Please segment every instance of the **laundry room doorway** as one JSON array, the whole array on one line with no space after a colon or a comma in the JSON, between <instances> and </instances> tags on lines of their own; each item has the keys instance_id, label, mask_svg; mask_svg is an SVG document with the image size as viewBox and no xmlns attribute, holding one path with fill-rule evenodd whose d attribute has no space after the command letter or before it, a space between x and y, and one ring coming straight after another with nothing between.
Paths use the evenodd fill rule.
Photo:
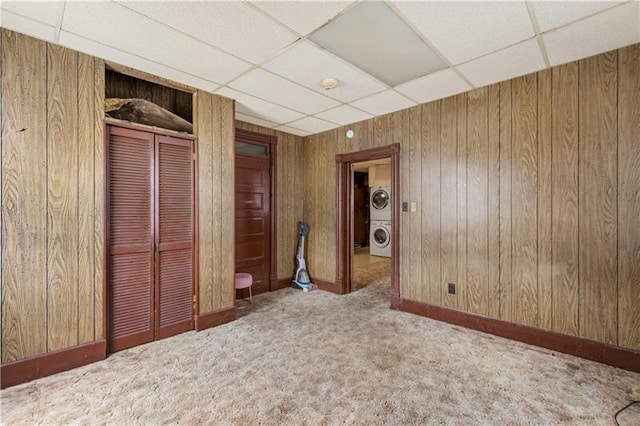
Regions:
<instances>
[{"instance_id":1,"label":"laundry room doorway","mask_svg":"<svg viewBox=\"0 0 640 426\"><path fill-rule=\"evenodd\" d=\"M397 308L399 301L399 263L398 259L399 209L399 143L388 146L344 154L336 155L338 200L337 225L337 283L343 294L356 291L365 286L390 282L391 300L391 307ZM365 232L367 237L362 237Z\"/></svg>"}]
</instances>

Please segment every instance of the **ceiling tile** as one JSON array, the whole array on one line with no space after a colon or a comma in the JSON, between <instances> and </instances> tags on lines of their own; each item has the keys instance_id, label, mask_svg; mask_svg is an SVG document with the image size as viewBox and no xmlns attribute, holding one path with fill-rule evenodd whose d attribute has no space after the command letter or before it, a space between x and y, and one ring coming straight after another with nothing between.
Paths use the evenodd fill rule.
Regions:
<instances>
[{"instance_id":1,"label":"ceiling tile","mask_svg":"<svg viewBox=\"0 0 640 426\"><path fill-rule=\"evenodd\" d=\"M236 110L235 117L237 120L257 125L269 128L272 128L278 125L278 124L266 120L241 113Z\"/></svg>"},{"instance_id":2,"label":"ceiling tile","mask_svg":"<svg viewBox=\"0 0 640 426\"><path fill-rule=\"evenodd\" d=\"M310 40L392 87L439 70L446 68L446 64L421 37L384 2L376 1L360 2L360 3L311 35Z\"/></svg>"},{"instance_id":3,"label":"ceiling tile","mask_svg":"<svg viewBox=\"0 0 640 426\"><path fill-rule=\"evenodd\" d=\"M290 1L251 1L254 5L303 36L308 34L319 27L323 25L354 2L352 1L302 1L298 2Z\"/></svg>"},{"instance_id":4,"label":"ceiling tile","mask_svg":"<svg viewBox=\"0 0 640 426\"><path fill-rule=\"evenodd\" d=\"M292 134L304 137L312 134L311 132L299 129L285 125L283 125L275 128L275 129L283 132Z\"/></svg>"},{"instance_id":5,"label":"ceiling tile","mask_svg":"<svg viewBox=\"0 0 640 426\"><path fill-rule=\"evenodd\" d=\"M286 105L290 108L306 114L313 114L337 106L338 102L320 94L261 69L255 69L229 84L230 87L246 93L250 93L265 100L275 103L282 106Z\"/></svg>"},{"instance_id":6,"label":"ceiling tile","mask_svg":"<svg viewBox=\"0 0 640 426\"><path fill-rule=\"evenodd\" d=\"M634 1L574 23L543 35L543 40L551 65L557 65L601 53L635 43L640 42L640 2Z\"/></svg>"},{"instance_id":7,"label":"ceiling tile","mask_svg":"<svg viewBox=\"0 0 640 426\"><path fill-rule=\"evenodd\" d=\"M54 41L56 31L55 27L36 21L32 20L20 15L1 9L0 10L0 27L15 31L46 41Z\"/></svg>"},{"instance_id":8,"label":"ceiling tile","mask_svg":"<svg viewBox=\"0 0 640 426\"><path fill-rule=\"evenodd\" d=\"M387 91L374 95L368 97L351 103L351 105L377 116L407 108L408 108L417 104L392 90L387 90Z\"/></svg>"},{"instance_id":9,"label":"ceiling tile","mask_svg":"<svg viewBox=\"0 0 640 426\"><path fill-rule=\"evenodd\" d=\"M343 125L345 125L368 119L373 117L371 114L352 107L348 105L343 105L314 115L319 118Z\"/></svg>"},{"instance_id":10,"label":"ceiling tile","mask_svg":"<svg viewBox=\"0 0 640 426\"><path fill-rule=\"evenodd\" d=\"M57 26L58 15L64 2L52 1L45 2L43 1L0 1L0 8L6 11L9 11L21 16L52 26Z\"/></svg>"},{"instance_id":11,"label":"ceiling tile","mask_svg":"<svg viewBox=\"0 0 640 426\"><path fill-rule=\"evenodd\" d=\"M315 46L309 42L302 42L262 66L267 69L316 91L323 92L325 95L344 102L348 102L385 90L386 86L367 75L346 64L341 60ZM334 89L325 91L322 86L321 81L329 77L339 79L339 85Z\"/></svg>"},{"instance_id":12,"label":"ceiling tile","mask_svg":"<svg viewBox=\"0 0 640 426\"><path fill-rule=\"evenodd\" d=\"M471 89L471 86L452 69L447 69L412 81L396 87L394 89L420 104L454 95Z\"/></svg>"},{"instance_id":13,"label":"ceiling tile","mask_svg":"<svg viewBox=\"0 0 640 426\"><path fill-rule=\"evenodd\" d=\"M506 80L545 68L544 61L536 38L526 41L459 66L456 68L476 87L481 87L489 84Z\"/></svg>"},{"instance_id":14,"label":"ceiling tile","mask_svg":"<svg viewBox=\"0 0 640 426\"><path fill-rule=\"evenodd\" d=\"M280 124L289 122L304 117L304 114L292 110L263 100L229 88L225 87L218 90L216 94L236 100L236 111L244 114L249 115Z\"/></svg>"},{"instance_id":15,"label":"ceiling tile","mask_svg":"<svg viewBox=\"0 0 640 426\"><path fill-rule=\"evenodd\" d=\"M228 81L248 69L251 65L221 51L171 29L113 2L67 2L65 10L62 29L68 32L151 60L186 72L204 79L221 83Z\"/></svg>"},{"instance_id":16,"label":"ceiling tile","mask_svg":"<svg viewBox=\"0 0 640 426\"><path fill-rule=\"evenodd\" d=\"M61 30L59 43L64 46L85 53L119 64L123 65L180 83L209 92L214 90L219 87L216 83L205 80L145 59L80 37Z\"/></svg>"},{"instance_id":17,"label":"ceiling tile","mask_svg":"<svg viewBox=\"0 0 640 426\"><path fill-rule=\"evenodd\" d=\"M205 42L253 63L261 63L295 41L298 37L290 31L245 2L219 2L190 2L186 8L183 2L174 1L132 2L120 1L125 6L168 25ZM215 16L215 25L211 20Z\"/></svg>"},{"instance_id":18,"label":"ceiling tile","mask_svg":"<svg viewBox=\"0 0 640 426\"><path fill-rule=\"evenodd\" d=\"M308 116L299 120L297 120L287 124L287 126L293 127L302 130L307 131L311 133L317 133L329 130L334 128L339 127L339 125L332 123L313 117Z\"/></svg>"},{"instance_id":19,"label":"ceiling tile","mask_svg":"<svg viewBox=\"0 0 640 426\"><path fill-rule=\"evenodd\" d=\"M620 3L619 1L532 1L533 10L541 33L564 25L614 6Z\"/></svg>"},{"instance_id":20,"label":"ceiling tile","mask_svg":"<svg viewBox=\"0 0 640 426\"><path fill-rule=\"evenodd\" d=\"M508 46L534 36L534 31L525 2L520 0L508 2L491 1L467 2L394 2L393 5L453 64L458 64Z\"/></svg>"}]
</instances>

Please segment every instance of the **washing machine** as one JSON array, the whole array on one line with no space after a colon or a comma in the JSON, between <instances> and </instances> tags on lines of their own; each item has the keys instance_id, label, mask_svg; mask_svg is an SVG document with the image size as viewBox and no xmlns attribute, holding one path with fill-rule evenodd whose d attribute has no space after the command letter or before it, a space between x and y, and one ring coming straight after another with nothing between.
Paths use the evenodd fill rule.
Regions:
<instances>
[{"instance_id":1,"label":"washing machine","mask_svg":"<svg viewBox=\"0 0 640 426\"><path fill-rule=\"evenodd\" d=\"M370 188L370 219L374 220L391 221L391 186L378 186Z\"/></svg>"},{"instance_id":2,"label":"washing machine","mask_svg":"<svg viewBox=\"0 0 640 426\"><path fill-rule=\"evenodd\" d=\"M372 220L370 230L370 255L374 256L391 257L391 221Z\"/></svg>"}]
</instances>

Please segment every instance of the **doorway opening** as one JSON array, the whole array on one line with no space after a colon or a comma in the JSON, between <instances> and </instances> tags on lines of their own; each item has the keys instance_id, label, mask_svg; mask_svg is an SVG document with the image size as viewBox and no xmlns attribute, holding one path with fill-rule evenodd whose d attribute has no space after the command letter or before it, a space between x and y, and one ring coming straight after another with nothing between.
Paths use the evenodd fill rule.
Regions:
<instances>
[{"instance_id":1,"label":"doorway opening","mask_svg":"<svg viewBox=\"0 0 640 426\"><path fill-rule=\"evenodd\" d=\"M379 284L386 284L390 286L391 270L391 180L390 157L379 159L352 163L353 181L353 216L353 244L351 286L353 292L369 286Z\"/></svg>"},{"instance_id":2,"label":"doorway opening","mask_svg":"<svg viewBox=\"0 0 640 426\"><path fill-rule=\"evenodd\" d=\"M388 166L388 180L381 182L367 171L367 181L369 188L366 200L369 208L369 232L368 243L370 248L375 244L374 255L385 258L390 256L391 299L390 306L397 310L400 298L399 285L399 156L400 144L393 144L387 146L356 152L336 155L338 200L336 246L337 260L336 280L342 294L349 293L358 289L354 280L356 245L357 239L361 239L362 227L360 223L364 208L360 205L362 196L356 187L357 179L364 179L358 173L362 173L361 166L368 163L375 165ZM384 185L370 185L383 182ZM381 180L384 172L380 173Z\"/></svg>"}]
</instances>

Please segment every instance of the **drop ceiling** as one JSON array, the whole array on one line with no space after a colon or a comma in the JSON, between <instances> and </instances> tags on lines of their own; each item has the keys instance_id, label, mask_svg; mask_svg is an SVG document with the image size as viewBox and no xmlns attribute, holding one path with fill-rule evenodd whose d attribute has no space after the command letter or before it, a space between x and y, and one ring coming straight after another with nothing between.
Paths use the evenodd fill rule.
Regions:
<instances>
[{"instance_id":1,"label":"drop ceiling","mask_svg":"<svg viewBox=\"0 0 640 426\"><path fill-rule=\"evenodd\" d=\"M348 1L277 1L273 2L251 1L164 1L160 2L104 1L81 2L75 1L41 2L1 1L0 6L0 26L236 100L236 119L303 136L320 132L607 51L640 42L640 1L509 1L505 2L415 1L360 2ZM324 91L321 81L328 76L340 80L337 88ZM396 29L386 28L386 22L400 25ZM397 56L415 48L415 54ZM420 60L416 63L409 61L412 56Z\"/></svg>"}]
</instances>

